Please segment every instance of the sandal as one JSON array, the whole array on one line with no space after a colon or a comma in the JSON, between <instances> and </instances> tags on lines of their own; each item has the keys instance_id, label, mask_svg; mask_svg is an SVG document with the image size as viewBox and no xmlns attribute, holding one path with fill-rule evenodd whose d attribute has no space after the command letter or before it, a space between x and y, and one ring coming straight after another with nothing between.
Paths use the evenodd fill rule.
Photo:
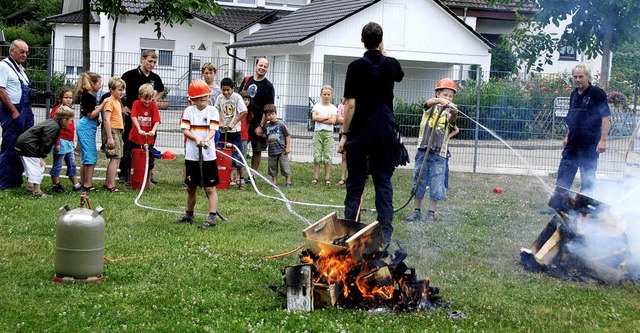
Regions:
<instances>
[{"instance_id":1,"label":"sandal","mask_svg":"<svg viewBox=\"0 0 640 333\"><path fill-rule=\"evenodd\" d=\"M98 190L93 186L85 187L84 187L83 185L82 190L82 191L89 192L93 192Z\"/></svg>"},{"instance_id":2,"label":"sandal","mask_svg":"<svg viewBox=\"0 0 640 333\"><path fill-rule=\"evenodd\" d=\"M318 183L318 179L314 178L313 180L312 178L311 184L315 185L316 184Z\"/></svg>"},{"instance_id":3,"label":"sandal","mask_svg":"<svg viewBox=\"0 0 640 333\"><path fill-rule=\"evenodd\" d=\"M330 186L332 184L330 180L328 179L325 180L325 185L328 186Z\"/></svg>"},{"instance_id":4,"label":"sandal","mask_svg":"<svg viewBox=\"0 0 640 333\"><path fill-rule=\"evenodd\" d=\"M122 192L122 191L114 186L115 187L109 187L105 185L103 185L103 189L109 192L114 193L118 192Z\"/></svg>"},{"instance_id":5,"label":"sandal","mask_svg":"<svg viewBox=\"0 0 640 333\"><path fill-rule=\"evenodd\" d=\"M345 179L341 179L338 183L338 185L342 185L341 186L345 185L346 182Z\"/></svg>"}]
</instances>

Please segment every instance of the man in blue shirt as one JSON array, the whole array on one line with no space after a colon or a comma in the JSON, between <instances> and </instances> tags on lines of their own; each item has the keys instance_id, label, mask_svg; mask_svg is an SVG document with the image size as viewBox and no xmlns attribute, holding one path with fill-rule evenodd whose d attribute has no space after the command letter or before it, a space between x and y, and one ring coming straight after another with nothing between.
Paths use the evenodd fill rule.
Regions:
<instances>
[{"instance_id":1,"label":"man in blue shirt","mask_svg":"<svg viewBox=\"0 0 640 333\"><path fill-rule=\"evenodd\" d=\"M556 185L565 188L570 189L578 169L580 170L581 180L581 193L586 194L593 189L599 154L606 151L608 134L610 127L610 110L608 106L606 93L600 88L590 84L591 74L584 64L578 64L572 71L575 88L570 96L570 107L566 120L568 127L568 132L563 141L564 148L558 171Z\"/></svg>"}]
</instances>

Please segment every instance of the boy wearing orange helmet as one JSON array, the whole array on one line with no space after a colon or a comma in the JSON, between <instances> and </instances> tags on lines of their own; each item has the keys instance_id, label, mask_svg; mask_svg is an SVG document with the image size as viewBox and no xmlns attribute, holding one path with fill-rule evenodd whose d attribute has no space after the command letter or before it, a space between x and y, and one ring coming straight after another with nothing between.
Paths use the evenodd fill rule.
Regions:
<instances>
[{"instance_id":1,"label":"boy wearing orange helmet","mask_svg":"<svg viewBox=\"0 0 640 333\"><path fill-rule=\"evenodd\" d=\"M416 195L414 201L415 209L405 220L412 222L422 220L421 206L428 185L430 192L430 201L426 221L432 223L435 219L435 212L437 201L446 199L445 178L446 156L450 125L457 121L457 108L452 102L457 89L456 83L451 78L443 78L437 84L435 90L436 96L429 99L426 103L421 121L418 142L418 147L415 158L414 177L414 184L417 184ZM426 158L426 165L423 163Z\"/></svg>"},{"instance_id":2,"label":"boy wearing orange helmet","mask_svg":"<svg viewBox=\"0 0 640 333\"><path fill-rule=\"evenodd\" d=\"M187 223L192 224L194 220L194 210L197 198L196 194L198 186L203 186L208 197L209 215L207 220L198 228L203 229L216 226L216 220L218 201L218 195L215 187L219 182L215 148L212 140L219 128L220 120L218 110L213 106L209 105L211 90L204 80L196 79L190 83L188 90L189 98L194 104L187 107L183 113L180 127L186 139L185 150L185 167L186 173L185 180L188 194L185 215L174 223Z\"/></svg>"}]
</instances>

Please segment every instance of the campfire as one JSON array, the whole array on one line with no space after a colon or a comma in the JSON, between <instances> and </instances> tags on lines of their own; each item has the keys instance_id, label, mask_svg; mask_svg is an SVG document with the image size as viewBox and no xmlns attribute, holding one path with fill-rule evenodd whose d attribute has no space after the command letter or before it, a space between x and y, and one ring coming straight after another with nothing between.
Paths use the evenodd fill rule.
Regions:
<instances>
[{"instance_id":1,"label":"campfire","mask_svg":"<svg viewBox=\"0 0 640 333\"><path fill-rule=\"evenodd\" d=\"M428 278L419 280L414 269L408 267L403 261L408 255L397 241L393 255L389 250L389 245L382 249L383 244L382 235L377 221L368 225L354 221L338 219L336 213L332 213L305 229L303 235L307 249L299 256L301 264L286 267L283 271L284 280L287 291L287 305L289 310L311 311L315 308L331 306L366 309L386 309L394 311L423 310L449 305L440 298L438 288L430 285Z\"/></svg>"},{"instance_id":2,"label":"campfire","mask_svg":"<svg viewBox=\"0 0 640 333\"><path fill-rule=\"evenodd\" d=\"M626 281L636 281L640 279L640 264L630 250L626 231L626 223L621 217L613 213L610 206L587 196L558 187L549 202L549 206L557 211L551 220L529 249L521 248L521 262L526 269L533 271L543 271L553 276L566 279L580 281L594 281L609 284L616 284Z\"/></svg>"}]
</instances>

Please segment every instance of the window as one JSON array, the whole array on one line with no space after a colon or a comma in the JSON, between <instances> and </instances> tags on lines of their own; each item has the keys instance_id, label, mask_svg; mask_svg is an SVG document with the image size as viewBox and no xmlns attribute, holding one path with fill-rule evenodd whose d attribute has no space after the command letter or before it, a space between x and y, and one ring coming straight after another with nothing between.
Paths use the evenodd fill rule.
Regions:
<instances>
[{"instance_id":1,"label":"window","mask_svg":"<svg viewBox=\"0 0 640 333\"><path fill-rule=\"evenodd\" d=\"M569 45L565 45L560 47L559 52L559 60L574 61L577 59L577 55L575 47Z\"/></svg>"},{"instance_id":2,"label":"window","mask_svg":"<svg viewBox=\"0 0 640 333\"><path fill-rule=\"evenodd\" d=\"M82 38L78 36L64 36L64 61L65 71L67 75L78 75L82 73Z\"/></svg>"},{"instance_id":3,"label":"window","mask_svg":"<svg viewBox=\"0 0 640 333\"><path fill-rule=\"evenodd\" d=\"M175 47L175 40L159 39L154 39L140 38L141 53L145 50L155 50L158 56L158 66L163 66L169 67L173 65L173 54Z\"/></svg>"},{"instance_id":4,"label":"window","mask_svg":"<svg viewBox=\"0 0 640 333\"><path fill-rule=\"evenodd\" d=\"M172 66L173 60L173 51L165 50L159 50L158 53L158 65L161 66Z\"/></svg>"},{"instance_id":5,"label":"window","mask_svg":"<svg viewBox=\"0 0 640 333\"><path fill-rule=\"evenodd\" d=\"M78 67L74 66L65 66L65 71L66 75L81 75L83 71L83 67L79 66Z\"/></svg>"}]
</instances>

